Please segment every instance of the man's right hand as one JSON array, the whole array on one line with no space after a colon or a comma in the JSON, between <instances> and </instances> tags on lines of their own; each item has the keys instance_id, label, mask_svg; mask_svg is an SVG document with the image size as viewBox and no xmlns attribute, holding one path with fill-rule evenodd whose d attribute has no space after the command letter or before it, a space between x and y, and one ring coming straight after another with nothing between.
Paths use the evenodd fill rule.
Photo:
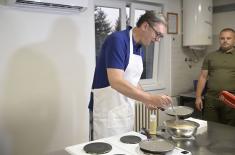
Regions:
<instances>
[{"instance_id":1,"label":"man's right hand","mask_svg":"<svg viewBox=\"0 0 235 155\"><path fill-rule=\"evenodd\" d=\"M169 106L172 102L172 98L170 96L166 95L151 95L151 101L147 103L146 104L147 107L151 109L163 108L164 110L164 108Z\"/></svg>"},{"instance_id":2,"label":"man's right hand","mask_svg":"<svg viewBox=\"0 0 235 155\"><path fill-rule=\"evenodd\" d=\"M203 105L202 98L201 97L197 97L195 103L196 109L200 111L203 109Z\"/></svg>"}]
</instances>

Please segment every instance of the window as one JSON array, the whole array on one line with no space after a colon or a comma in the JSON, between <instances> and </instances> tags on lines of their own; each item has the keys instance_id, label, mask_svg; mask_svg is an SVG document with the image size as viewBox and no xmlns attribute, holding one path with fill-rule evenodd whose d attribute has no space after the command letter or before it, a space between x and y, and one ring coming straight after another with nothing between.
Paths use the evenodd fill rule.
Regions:
<instances>
[{"instance_id":1,"label":"window","mask_svg":"<svg viewBox=\"0 0 235 155\"><path fill-rule=\"evenodd\" d=\"M96 49L96 59L99 55L100 49L104 40L106 36L113 32L125 29L127 25L135 26L140 16L146 12L146 10L156 10L160 12L162 8L160 7L135 3L130 3L118 1L112 0L114 1L102 0L95 0L95 27ZM159 89L163 89L161 82L158 77L160 73L158 69L159 67L159 61L160 51L160 47L159 43L154 43L147 47L143 47L144 56L143 63L144 67L144 71L141 77L141 82L142 87L146 90Z\"/></svg>"},{"instance_id":2,"label":"window","mask_svg":"<svg viewBox=\"0 0 235 155\"><path fill-rule=\"evenodd\" d=\"M125 20L125 3L106 0L96 0L95 3L94 13L95 17L95 31L96 57L96 63L97 61L98 56L99 57L101 47L105 39L110 33L124 29L125 29L126 25Z\"/></svg>"},{"instance_id":3,"label":"window","mask_svg":"<svg viewBox=\"0 0 235 155\"><path fill-rule=\"evenodd\" d=\"M100 53L101 47L106 37L113 32L118 31L121 29L120 20L120 9L118 8L105 7L95 6L95 26L96 50L96 62Z\"/></svg>"}]
</instances>

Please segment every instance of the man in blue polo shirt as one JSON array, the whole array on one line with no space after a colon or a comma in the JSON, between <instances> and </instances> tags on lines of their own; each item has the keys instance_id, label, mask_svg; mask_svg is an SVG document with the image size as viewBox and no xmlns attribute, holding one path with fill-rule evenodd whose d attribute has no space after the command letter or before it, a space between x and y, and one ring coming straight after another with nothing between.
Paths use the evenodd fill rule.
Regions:
<instances>
[{"instance_id":1,"label":"man in blue polo shirt","mask_svg":"<svg viewBox=\"0 0 235 155\"><path fill-rule=\"evenodd\" d=\"M147 46L152 42L159 41L165 32L167 23L165 17L161 14L152 11L148 11L143 15L141 16L137 23L137 26L133 28L129 27L126 30L115 32L106 38L102 47L100 57L99 57L95 71L92 87L92 93L89 107L90 111L90 115L93 119L90 124L93 129L93 134L92 132L89 139L97 139L111 136L127 132L132 131L134 126L134 99L143 103L149 108L154 109L169 105L173 101L168 95L155 95L144 92L138 84L143 70L142 56L142 46Z\"/></svg>"}]
</instances>

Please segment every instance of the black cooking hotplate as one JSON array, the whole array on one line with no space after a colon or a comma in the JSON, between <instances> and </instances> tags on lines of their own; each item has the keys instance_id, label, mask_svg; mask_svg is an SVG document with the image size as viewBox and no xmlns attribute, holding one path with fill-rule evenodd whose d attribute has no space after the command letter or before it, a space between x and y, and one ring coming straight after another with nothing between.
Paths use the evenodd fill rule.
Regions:
<instances>
[{"instance_id":1,"label":"black cooking hotplate","mask_svg":"<svg viewBox=\"0 0 235 155\"><path fill-rule=\"evenodd\" d=\"M86 153L91 154L104 154L110 152L112 150L112 146L110 144L102 142L94 142L96 143L91 143L84 146L84 148L83 148Z\"/></svg>"},{"instance_id":2,"label":"black cooking hotplate","mask_svg":"<svg viewBox=\"0 0 235 155\"><path fill-rule=\"evenodd\" d=\"M131 144L135 144L139 143L142 139L140 137L132 135L126 135L128 136L124 136L120 138L120 140L122 143Z\"/></svg>"}]
</instances>

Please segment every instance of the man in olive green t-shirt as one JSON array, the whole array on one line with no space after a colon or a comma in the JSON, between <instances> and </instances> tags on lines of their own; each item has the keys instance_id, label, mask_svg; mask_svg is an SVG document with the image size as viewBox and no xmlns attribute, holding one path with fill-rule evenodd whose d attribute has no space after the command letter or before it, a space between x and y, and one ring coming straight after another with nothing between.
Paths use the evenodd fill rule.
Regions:
<instances>
[{"instance_id":1,"label":"man in olive green t-shirt","mask_svg":"<svg viewBox=\"0 0 235 155\"><path fill-rule=\"evenodd\" d=\"M223 90L225 90L235 94L235 50L234 46L235 42L235 31L230 28L224 28L220 33L219 39L220 41L220 48L216 51L208 54L204 60L199 78L197 86L196 95L196 99L195 104L197 109L201 111L202 109L204 110L203 117L205 120L217 122L230 125L235 126L235 110L229 107L219 100L219 93ZM207 92L205 96L205 103L203 108L202 98L201 95L206 83L207 81Z\"/></svg>"}]
</instances>

